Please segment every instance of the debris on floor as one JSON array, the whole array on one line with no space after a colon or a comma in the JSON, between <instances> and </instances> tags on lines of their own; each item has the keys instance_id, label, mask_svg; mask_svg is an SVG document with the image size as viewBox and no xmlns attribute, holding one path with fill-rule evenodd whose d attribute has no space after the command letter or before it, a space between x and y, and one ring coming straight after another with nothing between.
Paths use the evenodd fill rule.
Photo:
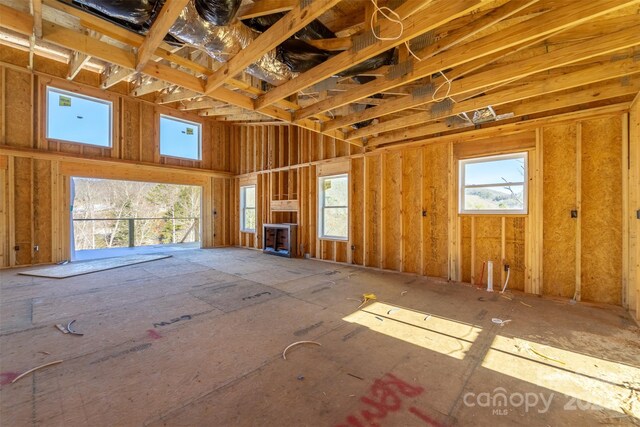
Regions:
<instances>
[{"instance_id":1,"label":"debris on floor","mask_svg":"<svg viewBox=\"0 0 640 427\"><path fill-rule=\"evenodd\" d=\"M367 293L369 294L363 294L363 300L359 307L357 308L359 309L363 306L368 302L373 300L377 300L377 299L376 295L372 293Z\"/></svg>"},{"instance_id":2,"label":"debris on floor","mask_svg":"<svg viewBox=\"0 0 640 427\"><path fill-rule=\"evenodd\" d=\"M501 326L503 326L507 323L512 321L510 319L504 320L497 318L492 318L492 322Z\"/></svg>"},{"instance_id":3,"label":"debris on floor","mask_svg":"<svg viewBox=\"0 0 640 427\"><path fill-rule=\"evenodd\" d=\"M286 354L289 349L295 346L303 344L311 344L319 346L321 346L321 344L317 342L313 341L299 341L291 344L285 348L282 354L283 359L286 360Z\"/></svg>"},{"instance_id":4,"label":"debris on floor","mask_svg":"<svg viewBox=\"0 0 640 427\"><path fill-rule=\"evenodd\" d=\"M12 384L31 373L44 368L50 366L62 363L64 361L62 360L59 360L51 362L41 365L31 369L18 376L11 381Z\"/></svg>"},{"instance_id":5,"label":"debris on floor","mask_svg":"<svg viewBox=\"0 0 640 427\"><path fill-rule=\"evenodd\" d=\"M73 335L82 336L85 334L77 332L72 328L73 323L77 322L74 318L74 320L70 321L66 326L62 324L56 324L55 327L64 334L69 334Z\"/></svg>"}]
</instances>

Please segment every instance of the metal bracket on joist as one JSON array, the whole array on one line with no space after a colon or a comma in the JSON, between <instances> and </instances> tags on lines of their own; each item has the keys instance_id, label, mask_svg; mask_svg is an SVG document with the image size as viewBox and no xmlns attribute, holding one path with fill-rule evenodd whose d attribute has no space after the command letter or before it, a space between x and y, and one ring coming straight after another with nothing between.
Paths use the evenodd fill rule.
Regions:
<instances>
[{"instance_id":1,"label":"metal bracket on joist","mask_svg":"<svg viewBox=\"0 0 640 427\"><path fill-rule=\"evenodd\" d=\"M314 0L300 0L300 4L301 8L305 8L310 5L313 1Z\"/></svg>"},{"instance_id":2,"label":"metal bracket on joist","mask_svg":"<svg viewBox=\"0 0 640 427\"><path fill-rule=\"evenodd\" d=\"M433 96L434 92L435 92L435 88L434 84L430 83L423 86L418 87L412 90L411 94L414 99L422 98L424 97Z\"/></svg>"},{"instance_id":3,"label":"metal bracket on joist","mask_svg":"<svg viewBox=\"0 0 640 427\"><path fill-rule=\"evenodd\" d=\"M391 66L387 74L387 79L394 80L403 77L413 71L413 63L410 61L405 61L398 64Z\"/></svg>"},{"instance_id":4,"label":"metal bracket on joist","mask_svg":"<svg viewBox=\"0 0 640 427\"><path fill-rule=\"evenodd\" d=\"M374 28L367 31L363 33L353 37L352 42L352 51L357 52L375 43L377 39L374 34L379 34L379 26L375 26Z\"/></svg>"}]
</instances>

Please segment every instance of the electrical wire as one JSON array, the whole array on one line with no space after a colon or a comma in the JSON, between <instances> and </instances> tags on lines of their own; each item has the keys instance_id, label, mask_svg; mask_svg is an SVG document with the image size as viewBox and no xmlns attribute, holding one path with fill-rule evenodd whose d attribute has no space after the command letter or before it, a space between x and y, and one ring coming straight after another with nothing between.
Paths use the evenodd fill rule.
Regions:
<instances>
[{"instance_id":1,"label":"electrical wire","mask_svg":"<svg viewBox=\"0 0 640 427\"><path fill-rule=\"evenodd\" d=\"M501 294L503 294L507 288L508 283L510 275L510 269L511 268L507 267L507 274L505 282L501 292Z\"/></svg>"},{"instance_id":2,"label":"electrical wire","mask_svg":"<svg viewBox=\"0 0 640 427\"><path fill-rule=\"evenodd\" d=\"M371 16L370 22L370 26L373 36L377 39L383 41L388 41L397 40L402 37L404 30L404 25L398 13L387 7L386 6L380 7L377 4L377 0L371 0L376 10ZM379 13L385 18L389 21L398 24L400 27L400 31L398 35L393 37L383 37L375 33L374 22L376 18L378 13ZM391 14L396 17L394 18L390 16L385 13L385 10Z\"/></svg>"}]
</instances>

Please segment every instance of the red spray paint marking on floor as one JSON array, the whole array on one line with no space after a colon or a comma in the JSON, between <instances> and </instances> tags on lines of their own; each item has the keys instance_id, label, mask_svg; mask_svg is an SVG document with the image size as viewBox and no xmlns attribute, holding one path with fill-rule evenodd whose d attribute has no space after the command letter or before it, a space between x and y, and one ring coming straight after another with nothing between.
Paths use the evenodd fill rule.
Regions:
<instances>
[{"instance_id":1,"label":"red spray paint marking on floor","mask_svg":"<svg viewBox=\"0 0 640 427\"><path fill-rule=\"evenodd\" d=\"M350 415L346 418L346 422L335 427L381 427L378 422L386 418L388 414L397 412L402 408L403 398L408 397L412 398L420 395L424 392L424 388L416 385L412 385L398 378L392 374L387 373L383 378L375 380L369 391L369 395L361 397L360 401L367 406L358 413ZM443 427L438 422L414 407L410 407L409 411L427 424L436 427ZM363 422L359 417L364 418Z\"/></svg>"},{"instance_id":2,"label":"red spray paint marking on floor","mask_svg":"<svg viewBox=\"0 0 640 427\"><path fill-rule=\"evenodd\" d=\"M1 373L0 374L0 386L2 386L10 383L21 374L14 372L3 372Z\"/></svg>"},{"instance_id":3,"label":"red spray paint marking on floor","mask_svg":"<svg viewBox=\"0 0 640 427\"><path fill-rule=\"evenodd\" d=\"M157 331L153 329L148 329L150 330L147 330L148 337L152 339L158 339L162 338L162 334L161 336Z\"/></svg>"},{"instance_id":4,"label":"red spray paint marking on floor","mask_svg":"<svg viewBox=\"0 0 640 427\"><path fill-rule=\"evenodd\" d=\"M425 414L417 408L415 407L410 407L408 411L415 415L419 418L426 422L426 423L435 427L440 427L441 425L435 420L430 417L426 414Z\"/></svg>"}]
</instances>

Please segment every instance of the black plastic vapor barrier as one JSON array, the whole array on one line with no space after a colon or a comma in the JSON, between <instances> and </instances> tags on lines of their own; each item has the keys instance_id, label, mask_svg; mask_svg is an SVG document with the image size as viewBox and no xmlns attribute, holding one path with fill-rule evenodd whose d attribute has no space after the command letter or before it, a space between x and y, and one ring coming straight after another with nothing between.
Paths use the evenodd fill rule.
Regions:
<instances>
[{"instance_id":1,"label":"black plastic vapor barrier","mask_svg":"<svg viewBox=\"0 0 640 427\"><path fill-rule=\"evenodd\" d=\"M237 13L242 0L195 0L195 6L197 11L201 18L217 26L223 26L229 24L233 19Z\"/></svg>"},{"instance_id":2,"label":"black plastic vapor barrier","mask_svg":"<svg viewBox=\"0 0 640 427\"><path fill-rule=\"evenodd\" d=\"M331 31L319 21L316 19L300 30L294 35L294 38L305 40L336 38L335 34ZM285 15L284 13L277 13L248 19L241 22L258 32L262 33L268 29Z\"/></svg>"},{"instance_id":3,"label":"black plastic vapor barrier","mask_svg":"<svg viewBox=\"0 0 640 427\"><path fill-rule=\"evenodd\" d=\"M74 0L71 4L83 10L113 23L142 35L146 35L164 3L164 0L117 0L113 1L89 0ZM180 46L183 44L167 33L164 39L167 42L175 46Z\"/></svg>"}]
</instances>

